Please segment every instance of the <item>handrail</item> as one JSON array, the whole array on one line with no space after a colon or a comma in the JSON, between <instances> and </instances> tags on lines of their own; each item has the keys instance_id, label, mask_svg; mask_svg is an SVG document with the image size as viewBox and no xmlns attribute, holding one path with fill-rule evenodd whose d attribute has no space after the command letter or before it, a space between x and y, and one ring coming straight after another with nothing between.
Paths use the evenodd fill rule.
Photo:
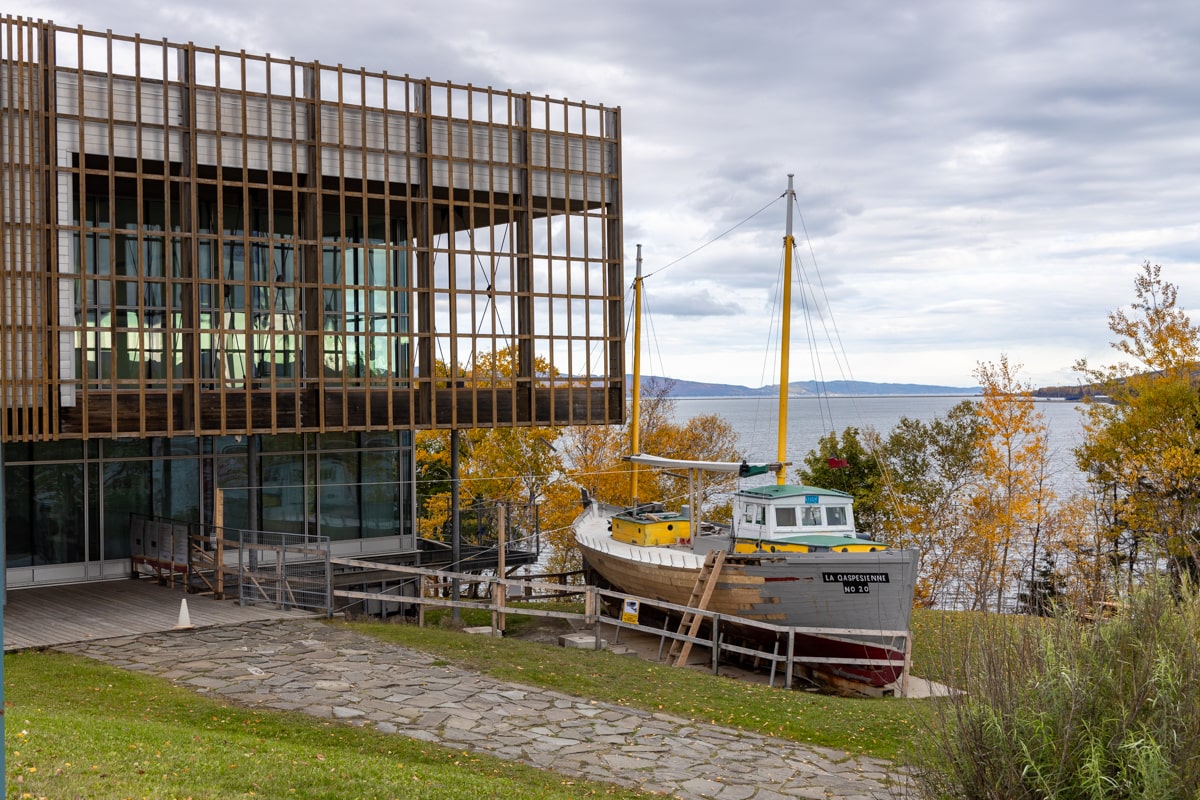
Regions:
<instances>
[{"instance_id":1,"label":"handrail","mask_svg":"<svg viewBox=\"0 0 1200 800\"><path fill-rule=\"evenodd\" d=\"M208 593L219 599L232 592L242 604L265 600L280 607L295 606L333 613L330 537L320 535L251 530L130 513L130 555L133 574L138 575L145 566L162 582L174 586L176 574L181 576L181 587ZM311 573L318 567L320 574L298 574L301 570Z\"/></svg>"},{"instance_id":2,"label":"handrail","mask_svg":"<svg viewBox=\"0 0 1200 800\"><path fill-rule=\"evenodd\" d=\"M492 611L492 633L503 632L498 620L503 613L576 620L595 630L595 649L601 649L600 626L604 624L707 647L714 653L713 672L717 671L720 652L739 653L786 665L786 686L792 686L793 665L831 666L892 667L899 669L902 692L906 692L911 659L911 630L831 628L811 626L786 626L689 607L656 599L638 597L593 586L572 587L541 581L480 575L336 557L330 560L333 564L393 572L418 577L447 582L458 580L488 585L488 597L481 600L454 599L335 589L332 595L343 598L415 605L423 612L424 606ZM601 601L605 598L615 600L618 608L627 600L636 600L640 605L680 614L689 613L709 621L709 634L692 636L668 629L652 628L607 614ZM876 646L898 653L898 658L853 658L796 655L792 648L796 634L836 639L843 636L871 636L880 639ZM576 593L585 597L585 612L522 608L515 610L505 602L508 587L556 592L563 596ZM721 632L722 623L763 630L773 639L786 638L789 651L785 654L724 643Z\"/></svg>"}]
</instances>

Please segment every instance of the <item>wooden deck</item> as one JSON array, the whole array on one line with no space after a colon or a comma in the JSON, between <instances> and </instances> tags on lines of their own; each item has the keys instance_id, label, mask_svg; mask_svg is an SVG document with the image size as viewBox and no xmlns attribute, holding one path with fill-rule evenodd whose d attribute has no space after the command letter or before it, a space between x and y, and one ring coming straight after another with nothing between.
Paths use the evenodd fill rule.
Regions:
<instances>
[{"instance_id":1,"label":"wooden deck","mask_svg":"<svg viewBox=\"0 0 1200 800\"><path fill-rule=\"evenodd\" d=\"M278 609L264 604L243 607L234 601L219 601L206 596L194 595L159 585L153 580L121 580L10 590L4 610L4 652L45 647L72 642L103 639L173 629L179 621L181 601L186 599L191 624L195 627L230 625L265 619L312 616L310 612Z\"/></svg>"}]
</instances>

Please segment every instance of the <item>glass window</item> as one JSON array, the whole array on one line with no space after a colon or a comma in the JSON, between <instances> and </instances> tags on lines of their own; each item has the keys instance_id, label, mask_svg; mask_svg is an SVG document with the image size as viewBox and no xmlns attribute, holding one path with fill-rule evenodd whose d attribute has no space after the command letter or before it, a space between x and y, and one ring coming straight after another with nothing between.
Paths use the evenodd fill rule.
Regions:
<instances>
[{"instance_id":1,"label":"glass window","mask_svg":"<svg viewBox=\"0 0 1200 800\"><path fill-rule=\"evenodd\" d=\"M215 475L215 487L221 491L223 507L222 519L218 523L224 527L243 529L251 528L248 512L248 490L247 462L244 443L239 446L220 448L219 443L234 437L217 437L217 452L229 453L223 457L219 456L214 459Z\"/></svg>"},{"instance_id":2,"label":"glass window","mask_svg":"<svg viewBox=\"0 0 1200 800\"><path fill-rule=\"evenodd\" d=\"M843 526L847 524L847 517L846 508L841 506L831 506L826 509L827 522L831 526Z\"/></svg>"},{"instance_id":3,"label":"glass window","mask_svg":"<svg viewBox=\"0 0 1200 800\"><path fill-rule=\"evenodd\" d=\"M305 448L305 434L286 434L265 435L260 437L260 451L265 452L303 452Z\"/></svg>"},{"instance_id":4,"label":"glass window","mask_svg":"<svg viewBox=\"0 0 1200 800\"><path fill-rule=\"evenodd\" d=\"M820 506L804 507L802 518L802 526L818 526L822 524L821 513Z\"/></svg>"},{"instance_id":5,"label":"glass window","mask_svg":"<svg viewBox=\"0 0 1200 800\"><path fill-rule=\"evenodd\" d=\"M97 559L100 553L105 552L107 557L126 558L130 555L129 527L128 520L115 534L105 533L106 536L117 536L116 549L113 556L107 556L107 546L102 546L101 491L100 464L94 461L86 464L87 484L87 520L88 540L87 559Z\"/></svg>"},{"instance_id":6,"label":"glass window","mask_svg":"<svg viewBox=\"0 0 1200 800\"><path fill-rule=\"evenodd\" d=\"M747 524L765 525L766 519L766 513L765 506L758 504L746 504L743 520Z\"/></svg>"},{"instance_id":7,"label":"glass window","mask_svg":"<svg viewBox=\"0 0 1200 800\"><path fill-rule=\"evenodd\" d=\"M305 457L301 454L262 455L261 480L262 484L261 507L264 530L304 534L308 520L315 520L315 504L313 492L306 488ZM308 529L310 533L316 533L315 525ZM264 441L276 437L263 437Z\"/></svg>"},{"instance_id":8,"label":"glass window","mask_svg":"<svg viewBox=\"0 0 1200 800\"><path fill-rule=\"evenodd\" d=\"M398 432L388 431L369 431L362 433L362 447L365 449L392 449L405 446L403 442L399 440Z\"/></svg>"},{"instance_id":9,"label":"glass window","mask_svg":"<svg viewBox=\"0 0 1200 800\"><path fill-rule=\"evenodd\" d=\"M382 214L372 213L368 238L364 242L362 215L329 211L324 214L324 241L332 243L322 248L322 280L325 285L322 296L323 362L325 375L354 377L354 384L409 375L407 333L409 329L406 288L408 284L405 239L402 221L393 217L391 236L387 237ZM329 206L336 207L336 201L326 198Z\"/></svg>"},{"instance_id":10,"label":"glass window","mask_svg":"<svg viewBox=\"0 0 1200 800\"><path fill-rule=\"evenodd\" d=\"M85 231L73 241L81 279L77 286L75 348L78 373L91 379L90 385L99 389L161 388L169 370L183 378L182 335L167 336L167 321L178 331L184 320L178 312L188 287L178 283L168 288L166 276L181 276L181 240L161 236L166 224L161 182L145 179L140 230L138 202L127 185L113 202L115 213L110 215L104 188L85 195L80 212L86 219ZM292 386L303 362L297 281L301 273L291 237L295 228L288 213L277 209L273 241L267 228L266 199L259 206L243 207L239 198L228 194L222 207L211 197L198 201L199 232L195 273L198 283L198 324L201 330L199 376L222 380L224 387L239 388L250 377L273 378L278 386ZM248 235L244 229L248 215L257 220Z\"/></svg>"},{"instance_id":11,"label":"glass window","mask_svg":"<svg viewBox=\"0 0 1200 800\"><path fill-rule=\"evenodd\" d=\"M35 565L33 506L34 502L33 479L33 467L29 465L4 467L5 510L5 553L8 567L21 567Z\"/></svg>"},{"instance_id":12,"label":"glass window","mask_svg":"<svg viewBox=\"0 0 1200 800\"><path fill-rule=\"evenodd\" d=\"M152 462L148 460L130 461L107 461L103 467L103 508L104 558L115 558L128 557L130 553L129 530L131 513L152 515Z\"/></svg>"},{"instance_id":13,"label":"glass window","mask_svg":"<svg viewBox=\"0 0 1200 800\"><path fill-rule=\"evenodd\" d=\"M155 460L155 495L154 508L157 515L180 521L193 522L200 522L200 461L194 458L184 459L183 458Z\"/></svg>"},{"instance_id":14,"label":"glass window","mask_svg":"<svg viewBox=\"0 0 1200 800\"><path fill-rule=\"evenodd\" d=\"M357 453L322 454L319 461L319 484L318 505L319 534L327 536L332 540L360 538L361 517L359 503L360 489Z\"/></svg>"},{"instance_id":15,"label":"glass window","mask_svg":"<svg viewBox=\"0 0 1200 800\"><path fill-rule=\"evenodd\" d=\"M7 471L6 499L14 500L14 492L26 491L29 504L22 510L18 504L16 511L26 514L27 526L22 529L13 527L13 510L9 512L8 544L10 566L58 564L82 561L85 557L84 537L85 521L84 466L78 464L37 464L26 468ZM19 534L20 529L26 532L24 538Z\"/></svg>"},{"instance_id":16,"label":"glass window","mask_svg":"<svg viewBox=\"0 0 1200 800\"><path fill-rule=\"evenodd\" d=\"M397 450L385 451L367 451L362 454L362 493L363 497L362 520L362 534L363 538L399 535L402 516L401 503L401 465L400 454Z\"/></svg>"},{"instance_id":17,"label":"glass window","mask_svg":"<svg viewBox=\"0 0 1200 800\"><path fill-rule=\"evenodd\" d=\"M776 507L775 512L776 519L775 524L779 527L794 527L796 524L796 511L795 507Z\"/></svg>"},{"instance_id":18,"label":"glass window","mask_svg":"<svg viewBox=\"0 0 1200 800\"><path fill-rule=\"evenodd\" d=\"M355 450L358 446L358 437L356 433L352 432L332 432L317 435L317 445L319 449L323 451L344 450Z\"/></svg>"}]
</instances>

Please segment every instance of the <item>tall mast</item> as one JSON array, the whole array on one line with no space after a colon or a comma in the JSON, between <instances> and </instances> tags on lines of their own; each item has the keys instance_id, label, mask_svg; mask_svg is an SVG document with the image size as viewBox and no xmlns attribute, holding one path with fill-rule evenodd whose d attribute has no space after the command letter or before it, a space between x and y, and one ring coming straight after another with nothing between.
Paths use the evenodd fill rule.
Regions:
<instances>
[{"instance_id":1,"label":"tall mast","mask_svg":"<svg viewBox=\"0 0 1200 800\"><path fill-rule=\"evenodd\" d=\"M788 397L789 391L789 373L791 309L792 258L794 240L793 235L793 208L795 197L793 186L793 174L788 174L786 230L784 240L784 264L781 339L782 338L778 424L777 459L780 465L777 474L777 484L782 485L786 482Z\"/></svg>"},{"instance_id":2,"label":"tall mast","mask_svg":"<svg viewBox=\"0 0 1200 800\"><path fill-rule=\"evenodd\" d=\"M642 246L637 244L636 275L634 283L634 341L632 387L631 438L630 442L632 454L640 454L640 348L642 313ZM631 473L631 495L632 507L636 508L638 504L638 464L633 462Z\"/></svg>"}]
</instances>

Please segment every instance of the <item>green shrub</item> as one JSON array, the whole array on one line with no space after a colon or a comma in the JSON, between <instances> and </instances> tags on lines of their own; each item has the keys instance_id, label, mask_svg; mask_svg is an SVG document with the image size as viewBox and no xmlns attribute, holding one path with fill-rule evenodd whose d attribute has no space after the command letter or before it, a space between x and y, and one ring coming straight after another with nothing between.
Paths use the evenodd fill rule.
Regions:
<instances>
[{"instance_id":1,"label":"green shrub","mask_svg":"<svg viewBox=\"0 0 1200 800\"><path fill-rule=\"evenodd\" d=\"M956 664L940 664L938 673L961 676L960 692L938 704L928 733L913 745L915 786L926 798L1008 798L1196 800L1200 792L1200 598L1193 589L1174 593L1160 584L1134 594L1115 618L1092 624L1067 615L1030 624L1013 624L1010 617L977 618L971 646Z\"/></svg>"}]
</instances>

